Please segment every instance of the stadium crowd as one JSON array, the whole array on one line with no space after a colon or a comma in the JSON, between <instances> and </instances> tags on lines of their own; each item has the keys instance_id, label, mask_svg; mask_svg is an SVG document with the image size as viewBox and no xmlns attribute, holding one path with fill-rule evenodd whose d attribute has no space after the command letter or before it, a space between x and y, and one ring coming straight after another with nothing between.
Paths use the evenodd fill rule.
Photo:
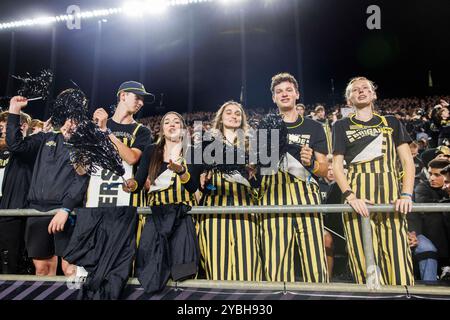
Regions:
<instances>
[{"instance_id":1,"label":"stadium crowd","mask_svg":"<svg viewBox=\"0 0 450 320\"><path fill-rule=\"evenodd\" d=\"M129 171L121 191L116 177L104 173L88 178L80 168L72 167L64 142L77 127L70 118L53 131L50 123L34 120L21 111L27 104L27 98L13 97L8 111L0 114L0 163L2 178L1 209L31 208L43 211L58 210L54 217L12 218L3 216L0 221L1 273L51 275L57 274L58 258L61 262L61 272L68 276L88 271L94 278L114 274L123 280L130 274L138 277L147 292L160 291L169 278L179 280L194 277L216 280L291 281L326 282L339 279L333 269L337 248L344 238L342 254L348 256L347 273L355 283L365 283L364 259L361 255L358 226L361 216L369 216L365 202L386 203L396 201L398 213L372 213L372 231L379 247L374 250L384 284L414 284L414 279L433 282L448 280L450 273L450 213L410 213L411 202L424 203L450 202L450 96L377 100L373 83L365 78L355 78L349 84L346 92L347 104L333 106L296 104L299 94L296 80L288 74L278 74L272 80L272 95L289 133L289 169L266 175L253 172L250 166L245 179L186 163L180 147L180 129L196 130L193 122L200 121L203 131L220 131L225 144L238 145L235 129L257 128L268 113L265 109L245 109L235 101L225 102L217 112L200 111L187 114L172 112L135 121L133 117L143 105L146 92L142 84L131 81L123 83L117 92L117 108L111 119L103 108L96 110L93 117L99 128L111 139ZM345 201L355 209L355 214L345 213L343 221L335 215L310 214L277 216L248 214L219 216L212 214L193 219L186 214L191 206L229 206L340 203ZM131 207L151 206L154 213L151 218L140 216L126 221L137 228L106 229L107 211L98 213L101 201L115 207L114 215L125 217ZM111 239L128 253L117 265L113 262L102 275L93 266L107 256ZM367 154L366 146L377 144L376 134L383 139L378 156ZM91 239L84 237L93 233L103 249L98 252ZM75 219L67 213L84 206ZM101 224L109 234L109 241L96 226ZM105 196L115 191L118 197L105 202ZM117 298L120 286L111 290L110 298ZM116 181L116 186L105 188L103 183ZM382 235L387 229L391 230L389 241ZM367 160L353 164L351 160L358 157ZM349 139L351 130L361 133ZM99 256L93 263L92 251ZM129 249L138 241L138 248ZM368 194L371 187L375 196ZM414 171L408 171L413 162ZM306 176L293 172L306 172Z\"/></svg>"}]
</instances>

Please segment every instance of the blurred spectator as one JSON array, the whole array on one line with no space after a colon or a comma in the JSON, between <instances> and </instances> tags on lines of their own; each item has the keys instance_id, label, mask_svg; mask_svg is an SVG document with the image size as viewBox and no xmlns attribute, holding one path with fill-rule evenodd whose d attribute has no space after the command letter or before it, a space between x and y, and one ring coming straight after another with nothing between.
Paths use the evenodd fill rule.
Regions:
<instances>
[{"instance_id":1,"label":"blurred spectator","mask_svg":"<svg viewBox=\"0 0 450 320\"><path fill-rule=\"evenodd\" d=\"M423 161L420 159L419 154L419 146L417 142L416 141L412 141L414 142L411 142L409 146L410 146L411 152L414 160L415 168L415 174L416 176L420 174L420 173L424 167Z\"/></svg>"},{"instance_id":2,"label":"blurred spectator","mask_svg":"<svg viewBox=\"0 0 450 320\"><path fill-rule=\"evenodd\" d=\"M430 240L421 234L417 236L415 231L410 231L412 232L408 232L408 243L412 250L414 263L418 265L420 275L420 279L424 281L437 281L438 277L437 276L438 265L437 258L437 249ZM414 269L417 270L416 266Z\"/></svg>"},{"instance_id":3,"label":"blurred spectator","mask_svg":"<svg viewBox=\"0 0 450 320\"><path fill-rule=\"evenodd\" d=\"M9 160L2 174L1 189L1 194L0 209L23 209L28 208L28 204L27 197L31 182L32 171L35 157L27 152L14 152L9 150ZM1 273L5 273L14 274L27 272L25 253L24 237L26 217L0 217L0 246L2 265ZM20 126L15 134L26 137L29 131L29 126L31 122L31 118L27 113L20 112ZM6 130L6 122L2 126L2 131ZM4 112L5 120L8 118L8 113Z\"/></svg>"},{"instance_id":4,"label":"blurred spectator","mask_svg":"<svg viewBox=\"0 0 450 320\"><path fill-rule=\"evenodd\" d=\"M304 105L300 103L301 104L297 104L296 107L298 114L303 117L305 113L305 105Z\"/></svg>"},{"instance_id":5,"label":"blurred spectator","mask_svg":"<svg viewBox=\"0 0 450 320\"><path fill-rule=\"evenodd\" d=\"M449 265L448 261L449 255L449 246L447 232L445 225L444 216L442 212L424 213L419 213L415 212L407 215L408 223L410 232L415 232L417 236L422 235L431 241L437 250L437 258L439 263L444 266ZM443 190L444 184L444 177L441 173L442 169L450 164L449 160L443 159L436 159L429 162L428 167L429 177L428 181L423 181L418 184L414 191L415 202L420 203L437 203L448 198L447 193Z\"/></svg>"},{"instance_id":6,"label":"blurred spectator","mask_svg":"<svg viewBox=\"0 0 450 320\"><path fill-rule=\"evenodd\" d=\"M44 126L44 122L38 119L32 119L28 132L28 135L35 134L39 132L43 131Z\"/></svg>"},{"instance_id":7,"label":"blurred spectator","mask_svg":"<svg viewBox=\"0 0 450 320\"><path fill-rule=\"evenodd\" d=\"M323 105L319 105L315 108L314 113L314 117L313 119L322 123L325 123L327 119L326 120L326 115L325 108Z\"/></svg>"}]
</instances>

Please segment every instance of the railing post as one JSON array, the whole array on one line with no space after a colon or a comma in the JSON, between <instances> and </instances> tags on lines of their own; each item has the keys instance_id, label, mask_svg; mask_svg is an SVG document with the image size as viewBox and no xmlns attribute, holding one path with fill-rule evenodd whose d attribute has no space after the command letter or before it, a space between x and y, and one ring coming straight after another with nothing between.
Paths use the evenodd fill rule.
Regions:
<instances>
[{"instance_id":1,"label":"railing post","mask_svg":"<svg viewBox=\"0 0 450 320\"><path fill-rule=\"evenodd\" d=\"M380 282L380 271L378 267L375 262L373 247L372 234L370 222L370 217L362 217L361 222L362 230L363 246L365 258L366 268L366 285L369 290L377 290L381 289Z\"/></svg>"}]
</instances>

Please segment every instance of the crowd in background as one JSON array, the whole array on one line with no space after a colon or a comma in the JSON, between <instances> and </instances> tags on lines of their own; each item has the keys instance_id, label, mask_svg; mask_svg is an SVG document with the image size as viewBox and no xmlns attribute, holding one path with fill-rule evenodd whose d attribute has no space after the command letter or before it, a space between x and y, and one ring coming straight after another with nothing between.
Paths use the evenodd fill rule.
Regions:
<instances>
[{"instance_id":1,"label":"crowd in background","mask_svg":"<svg viewBox=\"0 0 450 320\"><path fill-rule=\"evenodd\" d=\"M449 106L450 96L431 96L433 97L417 98L384 99L376 101L376 112L382 115L393 115L404 124L413 141L410 145L416 167L415 202L448 202L450 198L450 181L446 181L446 173L444 169L450 164L450 117ZM447 225L450 220L447 213L423 214L410 214L409 218L410 232L410 246L415 249L416 263L424 263L423 249L427 255L431 252L432 263L426 268L417 268L417 270L436 270L430 274L421 274L416 277L425 280L447 279L450 275L449 250L450 226ZM323 104L309 105L297 104L297 110L302 116L311 118L320 122L327 128L331 129L334 123L352 110L345 105L327 106ZM203 131L210 131L216 112L199 111L191 113L182 114L188 128L193 134L195 121L201 121ZM145 126L150 129L153 142L157 139L162 116L152 116L138 120ZM256 128L260 120L267 114L268 110L259 108L245 110L250 127ZM334 265L332 261L337 240L327 232L324 237L330 265ZM322 179L322 185L327 185L323 199L326 204L330 196L329 191L334 189L329 187L334 183L333 174L330 163L328 176ZM29 121L30 126L28 135L46 128L46 124L38 120ZM6 119L0 119L0 123L3 134L3 146ZM333 228L339 232L341 227L336 226L336 220ZM334 273L331 266L330 274ZM327 130L330 135L332 130ZM421 246L419 251L419 242Z\"/></svg>"},{"instance_id":2,"label":"crowd in background","mask_svg":"<svg viewBox=\"0 0 450 320\"><path fill-rule=\"evenodd\" d=\"M409 98L385 99L376 101L376 112L382 115L393 115L404 124L413 141L410 145L416 168L416 174L414 198L416 203L440 202L448 202L450 198L450 181L445 182L445 174L440 172L450 163L450 127L449 105L450 96L432 96L421 98L413 97ZM438 278L446 279L450 276L449 249L449 240L450 230L448 213L421 214L413 213L408 216L410 244L413 249L416 264L428 263L428 268L414 268L423 274L416 274L418 279L432 281ZM302 115L323 123L330 135L333 124L339 119L353 111L344 104L330 107L323 104L309 105L297 104L297 111ZM198 111L182 114L189 129L193 134L195 121L201 121L203 131L208 131L214 119L215 112ZM345 254L339 239L326 232L325 241L328 252L328 264L333 265L333 255L339 256L339 249ZM328 176L321 181L321 186L324 186L323 199L324 203L334 203L335 195L331 195L330 191L335 189L330 187L334 182L333 174L330 163L330 171ZM260 109L246 109L249 124L252 128L256 128L260 120L267 114L268 110ZM151 130L154 139L158 138L159 127L161 116L153 116L139 120ZM329 223L333 229L342 232L340 222L333 217L328 219ZM430 256L434 259L428 260L422 258ZM345 278L345 272L337 277Z\"/></svg>"},{"instance_id":3,"label":"crowd in background","mask_svg":"<svg viewBox=\"0 0 450 320\"><path fill-rule=\"evenodd\" d=\"M447 120L450 124L450 119L448 111L450 96L432 96L420 98L414 97L408 98L386 99L378 100L376 104L377 112L383 115L394 115L405 124L412 139L418 142L421 150L431 147L435 147L444 142L445 136L450 134L447 130ZM326 121L332 126L334 122L341 118L347 107L344 103L333 106L328 106L324 104L306 105L300 104L297 105L299 112L303 115L322 122ZM195 121L201 121L203 126L203 130L209 130L216 112L200 111L182 114L189 129L193 132ZM262 108L254 108L250 109L246 109L249 124L252 128L256 128L259 122L269 110ZM162 115L158 115L140 119L139 121L150 129L154 139L159 131L159 126ZM441 141L438 140L441 135Z\"/></svg>"}]
</instances>

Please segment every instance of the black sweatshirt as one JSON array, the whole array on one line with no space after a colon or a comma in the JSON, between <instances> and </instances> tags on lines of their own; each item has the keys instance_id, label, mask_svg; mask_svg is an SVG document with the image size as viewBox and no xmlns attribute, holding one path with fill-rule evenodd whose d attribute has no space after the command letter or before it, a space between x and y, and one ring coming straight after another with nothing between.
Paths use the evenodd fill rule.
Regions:
<instances>
[{"instance_id":1,"label":"black sweatshirt","mask_svg":"<svg viewBox=\"0 0 450 320\"><path fill-rule=\"evenodd\" d=\"M5 169L2 187L2 198L0 204L0 209L20 209L28 207L27 195L31 184L32 171L34 166L35 159L35 155L21 152L11 152L10 155L9 161ZM22 136L22 134L19 127L16 134ZM25 139L29 139L27 136Z\"/></svg>"},{"instance_id":2,"label":"black sweatshirt","mask_svg":"<svg viewBox=\"0 0 450 320\"><path fill-rule=\"evenodd\" d=\"M42 211L47 211L60 208L66 208L71 210L82 203L83 198L87 188L88 175L81 176L76 173L70 161L69 151L64 142L63 134L54 132L36 134L24 139L20 133L20 116L15 114L9 114L7 128L7 144L10 151L14 153L27 153L31 157L36 156L28 197L30 207Z\"/></svg>"}]
</instances>

